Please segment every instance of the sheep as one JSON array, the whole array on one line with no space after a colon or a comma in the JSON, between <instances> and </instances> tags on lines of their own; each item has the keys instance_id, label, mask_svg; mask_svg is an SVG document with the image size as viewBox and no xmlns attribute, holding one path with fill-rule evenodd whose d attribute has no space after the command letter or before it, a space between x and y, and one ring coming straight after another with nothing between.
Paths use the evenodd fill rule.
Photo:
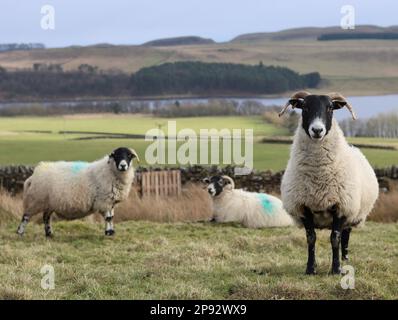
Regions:
<instances>
[{"instance_id":1,"label":"sheep","mask_svg":"<svg viewBox=\"0 0 398 320\"><path fill-rule=\"evenodd\" d=\"M340 246L341 244L342 260L348 260L348 246L351 228L363 225L368 215L371 211L378 197L379 190L378 183L374 170L360 150L348 144L337 122L333 117L333 111L345 107L351 112L352 118L357 119L352 107L340 93L331 93L327 95L313 95L305 91L301 91L294 94L282 110L280 116L291 106L302 110L302 114L294 137L289 161L281 183L281 191L282 199L285 209L294 219L300 227L304 227L306 231L308 250L308 257L306 274L316 274L315 250L316 234L315 229L331 229L332 265L331 274L340 274Z\"/></svg>"},{"instance_id":2,"label":"sheep","mask_svg":"<svg viewBox=\"0 0 398 320\"><path fill-rule=\"evenodd\" d=\"M114 205L126 199L130 191L134 177L133 158L139 159L137 154L133 149L125 148L117 148L110 154L92 163L84 162L40 162L32 174L24 183L23 202L24 213L17 232L21 237L24 233L26 226L31 217L43 212L44 229L46 237L52 237L51 216L54 212L63 219L70 220L81 218L97 212L103 214L105 221L105 236L112 236L115 232L113 227Z\"/></svg>"},{"instance_id":3,"label":"sheep","mask_svg":"<svg viewBox=\"0 0 398 320\"><path fill-rule=\"evenodd\" d=\"M235 189L234 181L229 176L213 176L202 181L207 185L207 189L213 200L213 217L212 221L219 222L238 222L249 228L280 227L284 227L293 225L293 220L284 210L281 200L273 196L263 193L257 193L249 192L239 189Z\"/></svg>"}]
</instances>

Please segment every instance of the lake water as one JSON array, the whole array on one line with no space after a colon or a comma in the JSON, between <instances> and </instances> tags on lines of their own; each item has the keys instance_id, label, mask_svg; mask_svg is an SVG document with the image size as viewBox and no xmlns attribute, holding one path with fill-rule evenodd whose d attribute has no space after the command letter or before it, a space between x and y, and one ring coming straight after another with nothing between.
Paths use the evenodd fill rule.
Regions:
<instances>
[{"instance_id":1,"label":"lake water","mask_svg":"<svg viewBox=\"0 0 398 320\"><path fill-rule=\"evenodd\" d=\"M26 107L39 104L46 106L77 106L80 104L91 105L95 106L101 104L109 105L119 101L123 105L136 105L142 103L146 103L152 108L157 108L165 105L174 103L177 100L183 103L206 103L210 100L214 99L221 100L234 101L240 104L245 101L254 101L259 102L265 105L284 105L288 98L260 98L252 97L250 98L198 98L176 99L144 100L124 100L78 101L39 102L25 102L21 103L15 102L0 102L0 108L9 107L15 105ZM380 113L391 112L398 112L398 94L392 94L394 95L370 96L357 96L347 97L347 98L353 106L358 118L368 118L376 115ZM336 118L340 120L351 117L347 109L343 109L340 111L335 113Z\"/></svg>"}]
</instances>

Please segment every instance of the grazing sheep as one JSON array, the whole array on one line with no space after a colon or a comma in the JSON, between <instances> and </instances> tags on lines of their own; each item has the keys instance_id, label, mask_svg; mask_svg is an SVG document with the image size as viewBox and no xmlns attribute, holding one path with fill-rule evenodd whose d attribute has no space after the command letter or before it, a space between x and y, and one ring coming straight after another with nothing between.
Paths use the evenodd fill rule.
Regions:
<instances>
[{"instance_id":1,"label":"grazing sheep","mask_svg":"<svg viewBox=\"0 0 398 320\"><path fill-rule=\"evenodd\" d=\"M293 225L293 221L283 208L282 202L277 198L268 194L248 192L239 189L235 189L234 181L229 176L214 176L203 180L207 185L207 189L213 200L213 221L220 222L238 222L249 228L282 227Z\"/></svg>"},{"instance_id":2,"label":"grazing sheep","mask_svg":"<svg viewBox=\"0 0 398 320\"><path fill-rule=\"evenodd\" d=\"M379 187L374 171L360 150L348 144L337 122L333 117L333 111L347 106L354 120L356 117L351 106L341 94L333 93L326 95L314 95L301 91L292 96L280 114L281 115L291 106L302 110L302 115L294 138L289 162L281 184L282 201L286 210L295 220L298 224L306 229L308 248L308 258L306 274L315 274L315 247L316 237L315 228L327 228L332 230L330 239L333 253L332 274L340 274L340 243L342 252L342 259L347 260L349 238L352 227L363 224L378 198Z\"/></svg>"},{"instance_id":3,"label":"grazing sheep","mask_svg":"<svg viewBox=\"0 0 398 320\"><path fill-rule=\"evenodd\" d=\"M133 149L125 148L118 148L108 155L101 159L91 163L83 162L42 162L36 167L32 176L25 181L23 199L24 215L17 231L18 235L23 235L29 219L36 214L43 213L43 218L46 237L52 236L52 231L50 221L53 211L62 218L69 220L81 218L99 212L104 216L106 223L105 234L110 236L114 234L113 224L114 206L127 198L134 178L134 169L132 165L133 158L139 158Z\"/></svg>"}]
</instances>

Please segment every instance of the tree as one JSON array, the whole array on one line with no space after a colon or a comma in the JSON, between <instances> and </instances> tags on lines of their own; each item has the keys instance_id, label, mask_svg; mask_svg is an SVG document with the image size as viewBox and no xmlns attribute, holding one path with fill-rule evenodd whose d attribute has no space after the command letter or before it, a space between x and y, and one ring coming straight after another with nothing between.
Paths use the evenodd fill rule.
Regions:
<instances>
[{"instance_id":1,"label":"tree","mask_svg":"<svg viewBox=\"0 0 398 320\"><path fill-rule=\"evenodd\" d=\"M131 76L130 85L131 90L134 95L152 95L175 94L212 94L237 93L256 94L279 93L289 90L303 89L307 87L314 87L318 85L321 79L319 73L313 73L306 75L301 75L285 67L264 66L261 61L257 66L251 65L224 63L206 63L195 61L185 61L183 62L167 63L160 65L144 68L140 70Z\"/></svg>"},{"instance_id":2,"label":"tree","mask_svg":"<svg viewBox=\"0 0 398 320\"><path fill-rule=\"evenodd\" d=\"M111 109L113 113L118 114L122 113L123 109L121 105L119 104L121 103L116 103L118 102L114 103L111 105Z\"/></svg>"},{"instance_id":3,"label":"tree","mask_svg":"<svg viewBox=\"0 0 398 320\"><path fill-rule=\"evenodd\" d=\"M92 74L97 73L98 69L98 67L96 66L92 66L88 64L81 64L80 66L79 64L78 71L84 73L88 73Z\"/></svg>"}]
</instances>

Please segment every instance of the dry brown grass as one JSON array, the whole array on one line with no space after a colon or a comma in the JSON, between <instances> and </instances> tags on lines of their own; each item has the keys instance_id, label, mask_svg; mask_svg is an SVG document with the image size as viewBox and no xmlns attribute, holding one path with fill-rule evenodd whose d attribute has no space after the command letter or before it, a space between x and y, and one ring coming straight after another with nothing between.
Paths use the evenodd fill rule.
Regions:
<instances>
[{"instance_id":1,"label":"dry brown grass","mask_svg":"<svg viewBox=\"0 0 398 320\"><path fill-rule=\"evenodd\" d=\"M205 190L200 186L193 184L189 184L184 187L181 197L172 197L160 198L156 200L153 198L140 198L136 190L134 188L131 193L128 200L120 204L118 208L115 211L115 221L138 220L146 220L160 222L195 221L199 221L208 220L211 216L211 200Z\"/></svg>"},{"instance_id":2,"label":"dry brown grass","mask_svg":"<svg viewBox=\"0 0 398 320\"><path fill-rule=\"evenodd\" d=\"M386 193L381 193L373 211L372 212L367 220L378 222L389 223L398 222L398 183L390 183L390 191Z\"/></svg>"},{"instance_id":3,"label":"dry brown grass","mask_svg":"<svg viewBox=\"0 0 398 320\"><path fill-rule=\"evenodd\" d=\"M133 220L142 220L160 222L186 222L207 221L211 216L211 200L205 190L200 186L193 184L189 184L184 187L181 197L169 197L156 199L152 198L140 198L136 189L134 187L129 196L128 200L120 204L115 211L115 222L119 222ZM391 184L391 191L386 193L381 193L374 209L367 220L376 222L389 223L398 222L398 184ZM0 224L7 222L14 219L20 220L22 214L22 195L12 196L4 190L0 190ZM85 218L86 221L103 223L103 218L99 215L96 215ZM41 222L41 215L34 217L33 221L37 222ZM281 195L273 194L278 197Z\"/></svg>"},{"instance_id":4,"label":"dry brown grass","mask_svg":"<svg viewBox=\"0 0 398 320\"><path fill-rule=\"evenodd\" d=\"M119 205L115 210L115 222L134 220L143 220L161 222L192 222L208 220L211 216L211 200L206 192L202 187L192 184L188 184L183 189L182 195L178 197L173 196L165 198L160 198L156 200L153 198L140 198L136 189L133 188L127 200ZM20 195L13 197L4 190L0 191L0 223L15 219L19 220L22 216L22 196ZM103 222L103 218L99 214L85 218L88 222ZM42 216L38 215L33 218L33 222L41 222Z\"/></svg>"},{"instance_id":5,"label":"dry brown grass","mask_svg":"<svg viewBox=\"0 0 398 320\"><path fill-rule=\"evenodd\" d=\"M22 210L23 212L22 203L22 199L21 195L16 196L12 197L9 193L2 189L0 189L0 225L11 220L18 219L22 216Z\"/></svg>"}]
</instances>

